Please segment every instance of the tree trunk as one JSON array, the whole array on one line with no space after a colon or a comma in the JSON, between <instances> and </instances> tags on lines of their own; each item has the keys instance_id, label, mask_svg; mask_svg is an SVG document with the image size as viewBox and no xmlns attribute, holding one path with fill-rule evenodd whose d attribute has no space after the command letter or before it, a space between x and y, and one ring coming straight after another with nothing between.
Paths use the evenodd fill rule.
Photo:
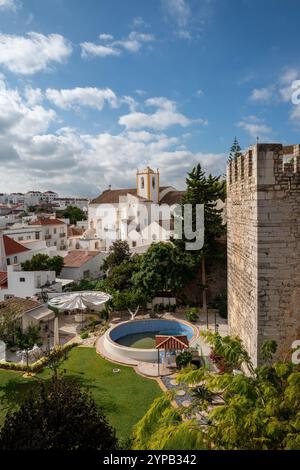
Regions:
<instances>
[{"instance_id":1,"label":"tree trunk","mask_svg":"<svg viewBox=\"0 0 300 470\"><path fill-rule=\"evenodd\" d=\"M203 311L206 316L207 328L208 330L209 325L208 312L207 305L207 301L206 282L206 274L205 261L205 257L203 256L201 261L202 275L202 286L203 284L202 299L203 303L202 307Z\"/></svg>"}]
</instances>

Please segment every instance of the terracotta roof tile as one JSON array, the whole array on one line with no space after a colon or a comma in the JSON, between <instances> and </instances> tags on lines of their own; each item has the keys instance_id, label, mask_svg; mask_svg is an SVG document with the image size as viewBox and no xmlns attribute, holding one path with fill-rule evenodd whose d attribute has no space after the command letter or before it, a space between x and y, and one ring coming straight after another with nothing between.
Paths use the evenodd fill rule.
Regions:
<instances>
[{"instance_id":1,"label":"terracotta roof tile","mask_svg":"<svg viewBox=\"0 0 300 470\"><path fill-rule=\"evenodd\" d=\"M11 256L20 253L28 251L30 251L29 249L22 245L6 235L3 235L3 239L5 252L6 256Z\"/></svg>"},{"instance_id":2,"label":"terracotta roof tile","mask_svg":"<svg viewBox=\"0 0 300 470\"><path fill-rule=\"evenodd\" d=\"M75 251L70 251L64 258L64 267L69 268L77 268L81 267L96 256L99 255L99 251L98 251L73 250Z\"/></svg>"},{"instance_id":3,"label":"terracotta roof tile","mask_svg":"<svg viewBox=\"0 0 300 470\"><path fill-rule=\"evenodd\" d=\"M42 306L42 304L41 303L31 299L26 299L15 297L10 298L10 299L0 302L0 314L10 313L13 309L16 313L20 315L26 312L30 311L34 309Z\"/></svg>"},{"instance_id":4,"label":"terracotta roof tile","mask_svg":"<svg viewBox=\"0 0 300 470\"><path fill-rule=\"evenodd\" d=\"M0 272L0 288L6 287L7 285L7 272Z\"/></svg>"},{"instance_id":5,"label":"terracotta roof tile","mask_svg":"<svg viewBox=\"0 0 300 470\"><path fill-rule=\"evenodd\" d=\"M65 222L62 221L58 219L44 218L46 219L40 219L34 222L31 222L30 226L31 225L38 225L42 226L55 225L65 225Z\"/></svg>"},{"instance_id":6,"label":"terracotta roof tile","mask_svg":"<svg viewBox=\"0 0 300 470\"><path fill-rule=\"evenodd\" d=\"M182 198L185 193L184 191L170 191L160 200L160 204L165 204L172 205L178 203L180 203Z\"/></svg>"}]
</instances>

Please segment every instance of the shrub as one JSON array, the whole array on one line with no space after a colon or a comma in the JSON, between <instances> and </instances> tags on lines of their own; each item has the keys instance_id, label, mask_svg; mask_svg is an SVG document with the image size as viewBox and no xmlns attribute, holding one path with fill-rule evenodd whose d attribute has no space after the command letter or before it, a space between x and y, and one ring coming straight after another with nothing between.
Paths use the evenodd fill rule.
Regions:
<instances>
[{"instance_id":1,"label":"shrub","mask_svg":"<svg viewBox=\"0 0 300 470\"><path fill-rule=\"evenodd\" d=\"M87 332L83 332L80 336L82 340L89 338L89 333Z\"/></svg>"},{"instance_id":2,"label":"shrub","mask_svg":"<svg viewBox=\"0 0 300 470\"><path fill-rule=\"evenodd\" d=\"M47 355L41 358L37 361L28 366L24 364L19 363L7 362L0 362L0 369L17 371L30 372L37 373L42 371L51 361L53 356L59 354L63 357L67 352L78 345L78 343L72 343L59 347L58 347L53 350Z\"/></svg>"},{"instance_id":3,"label":"shrub","mask_svg":"<svg viewBox=\"0 0 300 470\"><path fill-rule=\"evenodd\" d=\"M198 317L198 309L194 307L189 309L186 314L186 318L189 322L193 322L193 323L197 321Z\"/></svg>"},{"instance_id":4,"label":"shrub","mask_svg":"<svg viewBox=\"0 0 300 470\"><path fill-rule=\"evenodd\" d=\"M182 351L176 358L176 363L178 368L183 368L187 366L191 361L193 357L191 352L189 351Z\"/></svg>"}]
</instances>

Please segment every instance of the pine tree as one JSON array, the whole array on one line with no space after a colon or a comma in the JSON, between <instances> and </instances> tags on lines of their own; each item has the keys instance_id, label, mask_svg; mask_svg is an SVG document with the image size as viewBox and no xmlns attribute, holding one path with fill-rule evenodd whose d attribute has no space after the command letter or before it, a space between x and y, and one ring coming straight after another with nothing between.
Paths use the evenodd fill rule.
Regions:
<instances>
[{"instance_id":1,"label":"pine tree","mask_svg":"<svg viewBox=\"0 0 300 470\"><path fill-rule=\"evenodd\" d=\"M192 204L193 215L192 219L193 223L193 231L196 231L196 209L197 205L204 205L204 247L199 251L192 252L196 258L197 262L201 262L202 282L202 288L203 312L207 315L207 298L206 293L207 289L206 282L206 260L207 256L214 256L217 251L217 240L224 234L226 229L223 223L222 216L222 209L217 209L217 200L224 200L225 194L225 183L220 181L220 177L215 177L211 175L206 176L199 163L188 175L186 180L187 188L186 192L182 199L183 211L185 204Z\"/></svg>"},{"instance_id":2,"label":"pine tree","mask_svg":"<svg viewBox=\"0 0 300 470\"><path fill-rule=\"evenodd\" d=\"M229 162L241 156L242 155L241 148L238 141L237 137L235 137L232 145L230 151L228 159Z\"/></svg>"}]
</instances>

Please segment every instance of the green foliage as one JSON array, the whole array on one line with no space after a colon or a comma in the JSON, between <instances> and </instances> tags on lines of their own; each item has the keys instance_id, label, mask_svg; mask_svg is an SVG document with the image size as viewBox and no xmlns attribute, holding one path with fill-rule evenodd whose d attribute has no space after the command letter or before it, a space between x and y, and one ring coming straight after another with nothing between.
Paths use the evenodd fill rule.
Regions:
<instances>
[{"instance_id":1,"label":"green foliage","mask_svg":"<svg viewBox=\"0 0 300 470\"><path fill-rule=\"evenodd\" d=\"M147 296L142 291L137 289L138 290L132 290L121 292L116 292L113 297L112 302L112 306L115 310L120 311L129 309L134 310L139 307L145 307L147 303Z\"/></svg>"},{"instance_id":2,"label":"green foliage","mask_svg":"<svg viewBox=\"0 0 300 470\"><path fill-rule=\"evenodd\" d=\"M75 225L78 221L86 220L86 214L79 208L75 206L68 206L64 212L63 213L63 217L69 219L71 224Z\"/></svg>"},{"instance_id":3,"label":"green foliage","mask_svg":"<svg viewBox=\"0 0 300 470\"><path fill-rule=\"evenodd\" d=\"M205 447L202 436L199 432L197 424L194 420L183 421L181 414L171 406L172 393L168 392L161 397L155 400L143 418L139 421L134 430L133 450L185 450L204 449Z\"/></svg>"},{"instance_id":4,"label":"green foliage","mask_svg":"<svg viewBox=\"0 0 300 470\"><path fill-rule=\"evenodd\" d=\"M16 332L16 339L15 343L18 348L22 350L29 350L33 348L35 344L40 345L41 345L41 330L39 325L29 325L27 329L26 330L22 330L22 328L18 328Z\"/></svg>"},{"instance_id":5,"label":"green foliage","mask_svg":"<svg viewBox=\"0 0 300 470\"><path fill-rule=\"evenodd\" d=\"M41 372L46 366L53 370L56 370L62 362L66 359L68 351L77 346L77 343L73 343L60 346L50 351L43 357L29 366L19 363L7 362L0 362L0 369L10 370L27 371L35 373Z\"/></svg>"},{"instance_id":6,"label":"green foliage","mask_svg":"<svg viewBox=\"0 0 300 470\"><path fill-rule=\"evenodd\" d=\"M49 270L54 271L55 271L57 276L60 275L61 272L64 266L64 258L58 255L50 258L49 258L48 262L48 266Z\"/></svg>"},{"instance_id":7,"label":"green foliage","mask_svg":"<svg viewBox=\"0 0 300 470\"><path fill-rule=\"evenodd\" d=\"M89 338L89 333L87 332L83 332L80 336L82 340Z\"/></svg>"},{"instance_id":8,"label":"green foliage","mask_svg":"<svg viewBox=\"0 0 300 470\"><path fill-rule=\"evenodd\" d=\"M127 260L122 261L119 265L115 266L110 269L106 283L108 288L121 291L133 288L134 283L133 280L133 275L139 270L140 258L137 254L131 258Z\"/></svg>"},{"instance_id":9,"label":"green foliage","mask_svg":"<svg viewBox=\"0 0 300 470\"><path fill-rule=\"evenodd\" d=\"M300 372L298 367L290 362L266 364L255 369L251 363L247 353L237 338L231 338L227 337L220 339L219 335L210 333L206 337L219 354L223 353L228 363L228 371L224 373L218 373L203 369L196 370L191 368L184 369L176 375L179 383L197 385L193 392L193 411L207 420L207 425L203 426L189 419L185 421L186 429L181 429L181 422L166 422L165 417L169 408L166 402L162 413L157 412L153 417L155 406L147 412L152 414L152 424L145 429L149 421L143 419L137 424L138 433L135 434L135 445L137 449L144 438L156 444L155 449L163 449L172 448L172 436L177 433L178 441L182 440L186 442L187 436L192 449L206 448L217 450L299 450L300 446L299 434L300 428ZM267 353L268 362L276 349L274 342L269 342L262 347ZM158 429L168 428L168 437L160 443L158 437L162 439L164 435L163 431L159 434ZM247 375L241 371L237 373L234 369L243 365L249 369Z\"/></svg>"},{"instance_id":10,"label":"green foliage","mask_svg":"<svg viewBox=\"0 0 300 470\"><path fill-rule=\"evenodd\" d=\"M235 137L232 145L230 151L228 158L228 162L229 162L240 157L242 155L241 148L237 139L237 137Z\"/></svg>"},{"instance_id":11,"label":"green foliage","mask_svg":"<svg viewBox=\"0 0 300 470\"><path fill-rule=\"evenodd\" d=\"M6 343L7 347L11 347L15 345L16 332L19 327L20 322L18 312L10 308L5 307L5 312L1 313L1 303L0 306L0 340Z\"/></svg>"},{"instance_id":12,"label":"green foliage","mask_svg":"<svg viewBox=\"0 0 300 470\"><path fill-rule=\"evenodd\" d=\"M186 317L187 321L194 323L196 322L198 318L198 314L199 312L198 308L194 307L191 307L186 313Z\"/></svg>"},{"instance_id":13,"label":"green foliage","mask_svg":"<svg viewBox=\"0 0 300 470\"><path fill-rule=\"evenodd\" d=\"M51 258L48 255L39 253L35 255L30 259L21 264L23 270L26 271L55 271L58 276L62 270L64 265L64 261L63 257L59 256L55 256Z\"/></svg>"},{"instance_id":14,"label":"green foliage","mask_svg":"<svg viewBox=\"0 0 300 470\"><path fill-rule=\"evenodd\" d=\"M181 369L187 366L191 363L193 356L191 352L189 351L184 351L182 352L176 356L176 363L177 367Z\"/></svg>"},{"instance_id":15,"label":"green foliage","mask_svg":"<svg viewBox=\"0 0 300 470\"><path fill-rule=\"evenodd\" d=\"M212 360L219 368L220 372L231 372L235 369L240 369L243 363L247 366L252 372L252 366L250 358L247 352L243 346L241 340L237 337L232 337L228 336L222 337L219 333L214 333L207 331L209 332L202 332L202 336L204 336L205 340L210 344L212 351L210 356Z\"/></svg>"},{"instance_id":16,"label":"green foliage","mask_svg":"<svg viewBox=\"0 0 300 470\"><path fill-rule=\"evenodd\" d=\"M198 263L199 261L199 256L201 257L205 254L210 254L210 256L214 256L217 248L219 248L216 243L216 242L226 231L222 218L222 209L217 209L217 201L225 199L225 183L220 180L220 177L214 177L211 175L206 176L205 172L203 172L200 163L188 174L186 181L187 189L182 199L182 205L188 204L192 204L192 210L193 230L196 231L196 205L204 205L204 219L205 223L204 242L204 247L200 251L194 251L192 252L194 256L198 256Z\"/></svg>"},{"instance_id":17,"label":"green foliage","mask_svg":"<svg viewBox=\"0 0 300 470\"><path fill-rule=\"evenodd\" d=\"M0 450L112 450L117 448L117 441L114 430L109 425L102 411L96 404L89 393L81 390L79 385L64 378L53 377L48 385L42 383L36 391L31 393L27 400L13 413L9 413L0 432Z\"/></svg>"},{"instance_id":18,"label":"green foliage","mask_svg":"<svg viewBox=\"0 0 300 470\"><path fill-rule=\"evenodd\" d=\"M272 340L266 340L262 345L261 349L262 357L264 361L270 361L277 350L277 345L276 341Z\"/></svg>"},{"instance_id":19,"label":"green foliage","mask_svg":"<svg viewBox=\"0 0 300 470\"><path fill-rule=\"evenodd\" d=\"M158 294L167 291L174 292L185 285L190 278L191 271L194 269L189 254L186 255L179 250L171 243L164 243L156 243L150 246L146 253L141 256L140 261L139 270L133 276L133 280L136 287L144 292L151 298Z\"/></svg>"},{"instance_id":20,"label":"green foliage","mask_svg":"<svg viewBox=\"0 0 300 470\"><path fill-rule=\"evenodd\" d=\"M130 249L128 244L127 241L117 240L111 245L109 249L109 253L106 259L104 260L103 265L103 271L107 271L112 268L119 265L124 261L130 259Z\"/></svg>"}]
</instances>

